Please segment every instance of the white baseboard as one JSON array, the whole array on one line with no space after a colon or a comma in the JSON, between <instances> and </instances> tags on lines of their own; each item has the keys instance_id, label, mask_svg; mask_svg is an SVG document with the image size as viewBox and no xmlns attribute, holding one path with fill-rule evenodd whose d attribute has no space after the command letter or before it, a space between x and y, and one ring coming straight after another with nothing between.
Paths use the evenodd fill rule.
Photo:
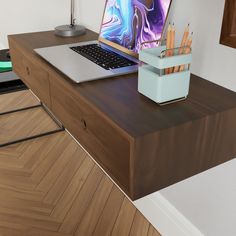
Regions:
<instances>
[{"instance_id":1,"label":"white baseboard","mask_svg":"<svg viewBox=\"0 0 236 236\"><path fill-rule=\"evenodd\" d=\"M168 201L158 192L155 193L147 196L134 202L134 203L137 208L150 222L161 234L163 236L205 236L187 219Z\"/></svg>"}]
</instances>

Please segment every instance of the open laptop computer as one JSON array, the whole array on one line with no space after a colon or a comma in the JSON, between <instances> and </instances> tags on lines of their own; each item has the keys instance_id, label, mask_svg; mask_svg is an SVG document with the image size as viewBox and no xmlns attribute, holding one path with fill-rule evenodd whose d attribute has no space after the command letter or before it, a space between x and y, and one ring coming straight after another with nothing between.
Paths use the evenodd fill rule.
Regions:
<instances>
[{"instance_id":1,"label":"open laptop computer","mask_svg":"<svg viewBox=\"0 0 236 236\"><path fill-rule=\"evenodd\" d=\"M54 46L45 48L35 49L36 53L42 57L55 67L77 83L98 79L136 72L138 68L138 54L143 42L155 41L160 39L163 31L171 2L171 0L107 0L105 6L99 37L97 41L91 41L68 45ZM156 43L149 43L144 46L149 47L156 46Z\"/></svg>"}]
</instances>

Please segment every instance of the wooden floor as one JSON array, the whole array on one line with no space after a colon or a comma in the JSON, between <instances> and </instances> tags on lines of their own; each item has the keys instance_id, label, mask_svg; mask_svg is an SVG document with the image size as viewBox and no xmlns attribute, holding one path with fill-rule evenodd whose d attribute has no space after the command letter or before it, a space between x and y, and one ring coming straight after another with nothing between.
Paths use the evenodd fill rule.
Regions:
<instances>
[{"instance_id":1,"label":"wooden floor","mask_svg":"<svg viewBox=\"0 0 236 236\"><path fill-rule=\"evenodd\" d=\"M87 236L91 235L100 236L112 235L117 236L156 236L160 235L149 223L134 206L72 138L63 130L62 132L11 146L0 148L0 236L7 236ZM24 111L10 115L0 116L0 142L13 138L56 128L54 123L45 114L43 110L37 108L33 111ZM23 91L0 96L0 112L14 108L37 104L37 101L29 91Z\"/></svg>"},{"instance_id":2,"label":"wooden floor","mask_svg":"<svg viewBox=\"0 0 236 236\"><path fill-rule=\"evenodd\" d=\"M0 136L0 144L9 142L10 141L20 139L24 137L34 136L35 135L51 131L59 128L57 124L53 120L45 111L42 107L38 107L22 112L13 113L6 115L0 116L0 125L1 129ZM9 109L13 110L23 108L29 106L34 106L40 104L38 100L29 92L22 91L15 94L11 94L1 95L2 99L0 101L0 113L9 111ZM15 95L17 97L14 99Z\"/></svg>"}]
</instances>

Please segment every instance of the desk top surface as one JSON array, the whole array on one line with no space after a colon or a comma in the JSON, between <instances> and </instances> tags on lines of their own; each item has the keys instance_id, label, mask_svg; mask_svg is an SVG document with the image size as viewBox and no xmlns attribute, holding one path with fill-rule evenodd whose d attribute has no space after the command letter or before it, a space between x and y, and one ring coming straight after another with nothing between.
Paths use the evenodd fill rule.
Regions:
<instances>
[{"instance_id":1,"label":"desk top surface","mask_svg":"<svg viewBox=\"0 0 236 236\"><path fill-rule=\"evenodd\" d=\"M137 90L137 73L129 75L121 76L77 84L74 83L58 71L62 79L67 80L70 85L87 100L95 106L129 135L132 137L137 137L145 135L169 128L219 113L236 107L236 93L191 74L191 79L190 90L188 98L184 101L168 105L161 107L141 94ZM70 38L62 38L54 35L53 31L42 32L13 35L9 36L9 39L17 43L19 47L29 53L36 55L41 62L51 66L33 52L34 48L44 47L97 39L98 35L93 32L88 30L86 35Z\"/></svg>"}]
</instances>

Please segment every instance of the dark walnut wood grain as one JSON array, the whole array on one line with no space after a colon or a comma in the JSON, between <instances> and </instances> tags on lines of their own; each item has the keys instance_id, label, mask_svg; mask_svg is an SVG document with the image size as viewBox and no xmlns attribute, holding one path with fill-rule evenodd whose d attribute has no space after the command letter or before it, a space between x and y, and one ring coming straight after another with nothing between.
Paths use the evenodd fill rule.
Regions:
<instances>
[{"instance_id":1,"label":"dark walnut wood grain","mask_svg":"<svg viewBox=\"0 0 236 236\"><path fill-rule=\"evenodd\" d=\"M20 58L25 58L36 66L35 71L42 71L49 82L50 109L61 121L70 132L85 148L131 198L136 199L180 181L234 158L236 153L236 124L235 120L236 114L236 93L193 75L191 77L190 93L187 100L177 103L161 107L137 92L137 73L129 75L77 84L74 83L68 78L34 53L33 49L36 48L96 39L98 35L88 30L86 35L68 39L56 37L52 32L43 32L8 36L15 71L27 82L27 76L19 71L21 64ZM36 90L30 83L28 84L41 100L45 102L46 94ZM41 77L36 76L36 72L32 75L37 82Z\"/></svg>"},{"instance_id":2,"label":"dark walnut wood grain","mask_svg":"<svg viewBox=\"0 0 236 236\"><path fill-rule=\"evenodd\" d=\"M224 14L221 32L221 36L220 43L231 47L236 48L236 1L234 0L225 0L225 5Z\"/></svg>"},{"instance_id":3,"label":"dark walnut wood grain","mask_svg":"<svg viewBox=\"0 0 236 236\"><path fill-rule=\"evenodd\" d=\"M44 70L43 70L39 67L32 61L30 56L28 57L23 54L20 50L13 46L11 50L14 52L14 56L13 65L15 71L23 80L26 85L33 90L36 95L50 108L51 106L50 94L49 89L49 84L48 73Z\"/></svg>"},{"instance_id":4,"label":"dark walnut wood grain","mask_svg":"<svg viewBox=\"0 0 236 236\"><path fill-rule=\"evenodd\" d=\"M50 77L51 87L52 111L62 122L65 126L91 155L96 158L96 159L108 172L128 193L129 189L129 182L126 181L129 179L129 154L130 148L129 139L125 137L115 125L104 117L101 113L83 99L66 81L56 77Z\"/></svg>"}]
</instances>

